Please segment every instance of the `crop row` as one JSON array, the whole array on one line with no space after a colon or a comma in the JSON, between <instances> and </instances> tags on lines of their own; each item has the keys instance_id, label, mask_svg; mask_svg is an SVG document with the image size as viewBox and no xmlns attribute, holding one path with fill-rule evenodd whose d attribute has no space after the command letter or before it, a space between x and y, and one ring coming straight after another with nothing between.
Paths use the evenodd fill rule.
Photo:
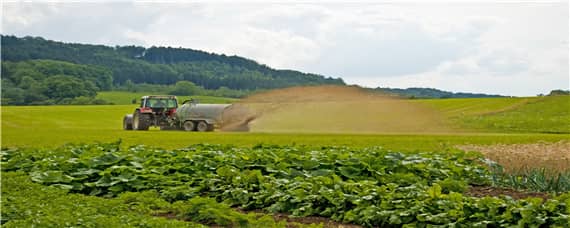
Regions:
<instances>
[{"instance_id":1,"label":"crop row","mask_svg":"<svg viewBox=\"0 0 570 228\"><path fill-rule=\"evenodd\" d=\"M171 202L187 200L199 196L206 196L233 207L239 207L245 210L262 209L268 212L284 212L299 216L308 216L312 215L329 217L333 220L370 226L401 226L452 225L461 226L546 225L563 227L569 225L570 203L570 193L562 194L544 202L540 199L514 200L508 197L498 198L472 198L462 194L469 185L485 185L490 183L492 177L485 167L480 164L480 157L476 154L453 151L441 153L401 153L384 150L380 148L354 149L342 147L324 147L319 149L300 147L258 146L251 148L239 148L221 145L194 145L180 150L165 150L136 146L122 151L119 142L108 144L72 145L53 150L27 149L5 149L2 153L2 171L24 171L36 182L67 189L71 192L100 196L117 196L124 192L157 191L162 199Z\"/></svg>"}]
</instances>

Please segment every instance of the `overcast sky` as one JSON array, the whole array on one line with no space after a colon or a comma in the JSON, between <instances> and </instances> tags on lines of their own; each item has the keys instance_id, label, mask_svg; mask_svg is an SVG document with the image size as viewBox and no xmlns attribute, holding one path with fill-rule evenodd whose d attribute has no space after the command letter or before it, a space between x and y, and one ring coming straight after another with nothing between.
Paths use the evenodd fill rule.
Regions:
<instances>
[{"instance_id":1,"label":"overcast sky","mask_svg":"<svg viewBox=\"0 0 570 228\"><path fill-rule=\"evenodd\" d=\"M553 89L569 89L569 19L568 2L548 3L355 3L228 3L139 3L119 2L91 3L23 3L3 1L1 34L22 36L37 36L60 41L112 45L168 46L189 48L230 55L240 55L275 68L297 70L342 78L348 83L371 87L432 87L451 91L474 92L521 96L548 92Z\"/></svg>"}]
</instances>

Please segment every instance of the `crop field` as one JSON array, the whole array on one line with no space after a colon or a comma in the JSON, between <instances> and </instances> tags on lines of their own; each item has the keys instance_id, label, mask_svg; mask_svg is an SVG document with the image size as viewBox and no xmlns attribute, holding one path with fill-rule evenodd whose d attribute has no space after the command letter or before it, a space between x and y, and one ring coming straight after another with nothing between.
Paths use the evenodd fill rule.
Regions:
<instances>
[{"instance_id":1,"label":"crop field","mask_svg":"<svg viewBox=\"0 0 570 228\"><path fill-rule=\"evenodd\" d=\"M121 123L123 115L132 112L135 106L129 100L143 94L107 93L99 96L120 105L84 106L38 106L2 107L2 227L28 227L49 224L55 227L198 227L202 226L233 227L412 227L443 226L468 227L570 227L570 106L570 96L517 98L396 100L383 97L363 97L350 91L334 91L334 98L314 90L291 93L276 92L264 97L253 97L238 101L256 112L258 118L251 123L251 132L207 132L161 131L155 128L145 131L123 131ZM206 100L202 103L239 102L234 100ZM300 94L301 99L283 94Z\"/></svg>"}]
</instances>

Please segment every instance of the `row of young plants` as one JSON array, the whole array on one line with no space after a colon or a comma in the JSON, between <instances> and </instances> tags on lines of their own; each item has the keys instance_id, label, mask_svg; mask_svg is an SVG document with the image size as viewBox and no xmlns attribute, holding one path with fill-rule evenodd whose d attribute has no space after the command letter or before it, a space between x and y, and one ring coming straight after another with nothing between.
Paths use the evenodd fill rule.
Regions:
<instances>
[{"instance_id":1,"label":"row of young plants","mask_svg":"<svg viewBox=\"0 0 570 228\"><path fill-rule=\"evenodd\" d=\"M502 166L491 160L485 159L484 161L489 169L491 174L491 181L494 186L503 187L536 192L549 192L553 193L570 192L570 170L558 172L554 172L550 170L543 168L542 169L538 168L520 171L518 172L506 172Z\"/></svg>"},{"instance_id":2,"label":"row of young plants","mask_svg":"<svg viewBox=\"0 0 570 228\"><path fill-rule=\"evenodd\" d=\"M324 216L339 221L370 226L420 226L437 225L470 226L567 226L570 222L570 193L564 193L553 197L545 202L537 198L514 200L509 197L495 198L475 198L462 195L469 185L489 185L493 177L480 162L481 158L478 154L455 151L447 151L443 153L401 153L384 150L380 148L354 149L342 147L308 147L258 146L251 148L239 148L226 145L194 145L180 150L165 150L137 146L122 150L118 142L109 144L72 145L53 150L31 149L5 149L2 153L2 170L7 171L25 171L34 182L66 189L71 192L99 196L115 197L127 192L156 191L161 198L169 202L185 201L197 197L208 197L232 207L239 207L245 210L262 209L268 212L283 212L298 216Z\"/></svg>"},{"instance_id":3,"label":"row of young plants","mask_svg":"<svg viewBox=\"0 0 570 228\"><path fill-rule=\"evenodd\" d=\"M308 225L296 223L276 222L271 216L257 213L241 213L231 208L226 204L216 202L214 198L202 197L194 197L188 200L170 203L161 198L156 191L132 192L121 193L117 197L109 198L90 196L79 194L69 194L68 190L31 182L29 176L22 172L2 172L2 206L1 227L8 227L190 227L197 228L209 225L244 227L265 227L269 228L300 227L322 227L322 224Z\"/></svg>"}]
</instances>

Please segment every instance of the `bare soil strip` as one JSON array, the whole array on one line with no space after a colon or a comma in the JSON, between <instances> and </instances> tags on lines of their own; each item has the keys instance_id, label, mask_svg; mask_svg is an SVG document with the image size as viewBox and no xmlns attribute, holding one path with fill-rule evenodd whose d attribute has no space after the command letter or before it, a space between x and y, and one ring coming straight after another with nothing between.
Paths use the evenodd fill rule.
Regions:
<instances>
[{"instance_id":1,"label":"bare soil strip","mask_svg":"<svg viewBox=\"0 0 570 228\"><path fill-rule=\"evenodd\" d=\"M475 197L486 197L488 196L493 197L504 196L504 195L512 197L514 199L524 199L530 197L541 198L545 200L551 197L547 193L533 192L528 192L520 191L512 189L501 188L486 186L471 186L465 194L465 195Z\"/></svg>"},{"instance_id":2,"label":"bare soil strip","mask_svg":"<svg viewBox=\"0 0 570 228\"><path fill-rule=\"evenodd\" d=\"M485 145L465 145L457 146L458 149L469 151L475 151L480 152L486 157L498 163L504 167L506 172L511 172L515 173L527 171L533 169L544 169L548 172L555 173L570 172L570 141L565 140L554 143L548 143L544 142L529 144L515 144L509 145L505 144Z\"/></svg>"}]
</instances>

